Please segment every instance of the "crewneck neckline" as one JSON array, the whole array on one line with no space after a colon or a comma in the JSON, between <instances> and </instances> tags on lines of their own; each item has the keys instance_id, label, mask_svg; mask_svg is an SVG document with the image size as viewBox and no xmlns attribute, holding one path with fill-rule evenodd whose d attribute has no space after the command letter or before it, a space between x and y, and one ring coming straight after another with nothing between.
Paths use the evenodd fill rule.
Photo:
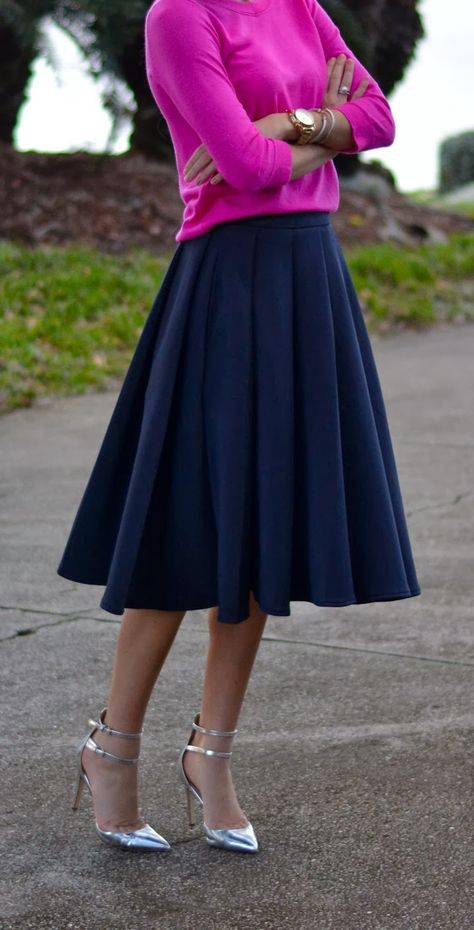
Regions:
<instances>
[{"instance_id":1,"label":"crewneck neckline","mask_svg":"<svg viewBox=\"0 0 474 930\"><path fill-rule=\"evenodd\" d=\"M213 7L217 7L221 6L232 9L245 15L257 15L265 11L271 6L273 0L247 0L247 2L243 2L243 0L204 0L204 2L212 4Z\"/></svg>"}]
</instances>

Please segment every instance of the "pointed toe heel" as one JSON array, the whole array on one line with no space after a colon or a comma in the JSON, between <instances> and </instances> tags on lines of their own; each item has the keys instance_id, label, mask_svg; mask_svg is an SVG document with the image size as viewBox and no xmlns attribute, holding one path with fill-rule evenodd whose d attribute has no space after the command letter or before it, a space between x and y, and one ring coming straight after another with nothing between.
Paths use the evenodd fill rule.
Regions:
<instances>
[{"instance_id":1,"label":"pointed toe heel","mask_svg":"<svg viewBox=\"0 0 474 930\"><path fill-rule=\"evenodd\" d=\"M197 788L190 780L186 774L184 767L184 756L187 751L198 752L208 757L217 757L228 758L232 757L232 752L217 751L194 745L192 741L196 731L215 736L232 737L236 734L237 730L228 731L205 728L199 724L199 713L194 719L190 736L187 744L181 751L178 762L180 775L184 785L186 795L188 819L190 827L196 826L196 801L203 807L203 799ZM203 821L204 834L207 844L211 847L237 852L254 853L258 852L258 841L252 824L248 822L243 828L211 828Z\"/></svg>"},{"instance_id":2,"label":"pointed toe heel","mask_svg":"<svg viewBox=\"0 0 474 930\"><path fill-rule=\"evenodd\" d=\"M72 808L75 812L79 807L84 789L86 786L92 799L92 787L89 779L83 767L82 758L83 751L86 747L101 756L122 764L137 765L139 756L129 758L118 756L105 750L96 743L92 736L96 730L121 738L137 740L141 737L142 733L127 733L113 729L103 722L107 708L103 708L98 721L88 720L93 729L81 742L78 748L79 765L78 778ZM162 851L171 849L169 842L148 824L133 831L109 831L101 829L96 821L95 826L96 832L103 843L126 850L155 851Z\"/></svg>"},{"instance_id":3,"label":"pointed toe heel","mask_svg":"<svg viewBox=\"0 0 474 930\"><path fill-rule=\"evenodd\" d=\"M113 831L105 831L99 828L96 823L96 830L99 837L105 844L115 846L125 850L158 851L169 850L171 847L167 840L153 829L149 824L145 824L142 828L129 832Z\"/></svg>"},{"instance_id":4,"label":"pointed toe heel","mask_svg":"<svg viewBox=\"0 0 474 930\"><path fill-rule=\"evenodd\" d=\"M248 823L246 827L241 828L227 829L212 829L203 824L208 845L216 847L223 848L233 851L254 853L258 851L258 843L256 835L251 823Z\"/></svg>"}]
</instances>

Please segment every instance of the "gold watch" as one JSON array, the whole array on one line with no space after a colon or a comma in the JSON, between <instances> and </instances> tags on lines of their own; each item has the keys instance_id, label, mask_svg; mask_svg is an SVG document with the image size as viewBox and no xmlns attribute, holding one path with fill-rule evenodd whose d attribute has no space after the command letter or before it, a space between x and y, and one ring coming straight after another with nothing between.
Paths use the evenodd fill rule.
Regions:
<instances>
[{"instance_id":1,"label":"gold watch","mask_svg":"<svg viewBox=\"0 0 474 930\"><path fill-rule=\"evenodd\" d=\"M301 145L302 145L310 142L316 130L316 125L314 116L310 110L301 107L292 110L288 109L285 111L288 115L291 122L299 130L299 136L295 143Z\"/></svg>"}]
</instances>

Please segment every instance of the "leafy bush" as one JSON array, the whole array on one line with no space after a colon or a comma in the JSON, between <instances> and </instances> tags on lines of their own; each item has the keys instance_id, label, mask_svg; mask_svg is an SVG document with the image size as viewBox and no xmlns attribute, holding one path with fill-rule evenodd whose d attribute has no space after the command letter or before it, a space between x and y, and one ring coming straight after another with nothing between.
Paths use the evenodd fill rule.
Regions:
<instances>
[{"instance_id":1,"label":"leafy bush","mask_svg":"<svg viewBox=\"0 0 474 930\"><path fill-rule=\"evenodd\" d=\"M452 190L462 185L474 181L474 131L468 131L446 139L441 144L439 151L439 191L444 192Z\"/></svg>"}]
</instances>

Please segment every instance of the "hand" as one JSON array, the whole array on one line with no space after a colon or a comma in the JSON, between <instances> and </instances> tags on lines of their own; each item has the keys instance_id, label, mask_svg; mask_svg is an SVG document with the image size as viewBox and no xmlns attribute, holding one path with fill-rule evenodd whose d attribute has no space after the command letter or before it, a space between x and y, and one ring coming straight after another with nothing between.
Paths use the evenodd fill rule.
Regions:
<instances>
[{"instance_id":1,"label":"hand","mask_svg":"<svg viewBox=\"0 0 474 930\"><path fill-rule=\"evenodd\" d=\"M339 56L330 58L327 63L327 85L323 102L322 107L327 107L340 105L348 101L349 97L344 94L339 94L339 88L344 85L351 88L354 70L354 60L341 53ZM360 98L365 92L370 82L369 78L363 78L355 91L349 95L351 100Z\"/></svg>"},{"instance_id":2,"label":"hand","mask_svg":"<svg viewBox=\"0 0 474 930\"><path fill-rule=\"evenodd\" d=\"M217 171L217 167L204 143L196 148L183 168L185 180L190 181L193 177L197 184L203 183L212 175L210 183L215 184L224 180L221 174ZM281 114L277 113L273 113L254 121L254 124L260 131L265 136L269 138L282 139L281 130Z\"/></svg>"},{"instance_id":3,"label":"hand","mask_svg":"<svg viewBox=\"0 0 474 930\"><path fill-rule=\"evenodd\" d=\"M216 171L216 165L204 143L201 143L194 151L183 168L184 180L189 181L194 178L197 184L203 183L211 175ZM218 172L210 182L215 184L215 179L224 180Z\"/></svg>"}]
</instances>

